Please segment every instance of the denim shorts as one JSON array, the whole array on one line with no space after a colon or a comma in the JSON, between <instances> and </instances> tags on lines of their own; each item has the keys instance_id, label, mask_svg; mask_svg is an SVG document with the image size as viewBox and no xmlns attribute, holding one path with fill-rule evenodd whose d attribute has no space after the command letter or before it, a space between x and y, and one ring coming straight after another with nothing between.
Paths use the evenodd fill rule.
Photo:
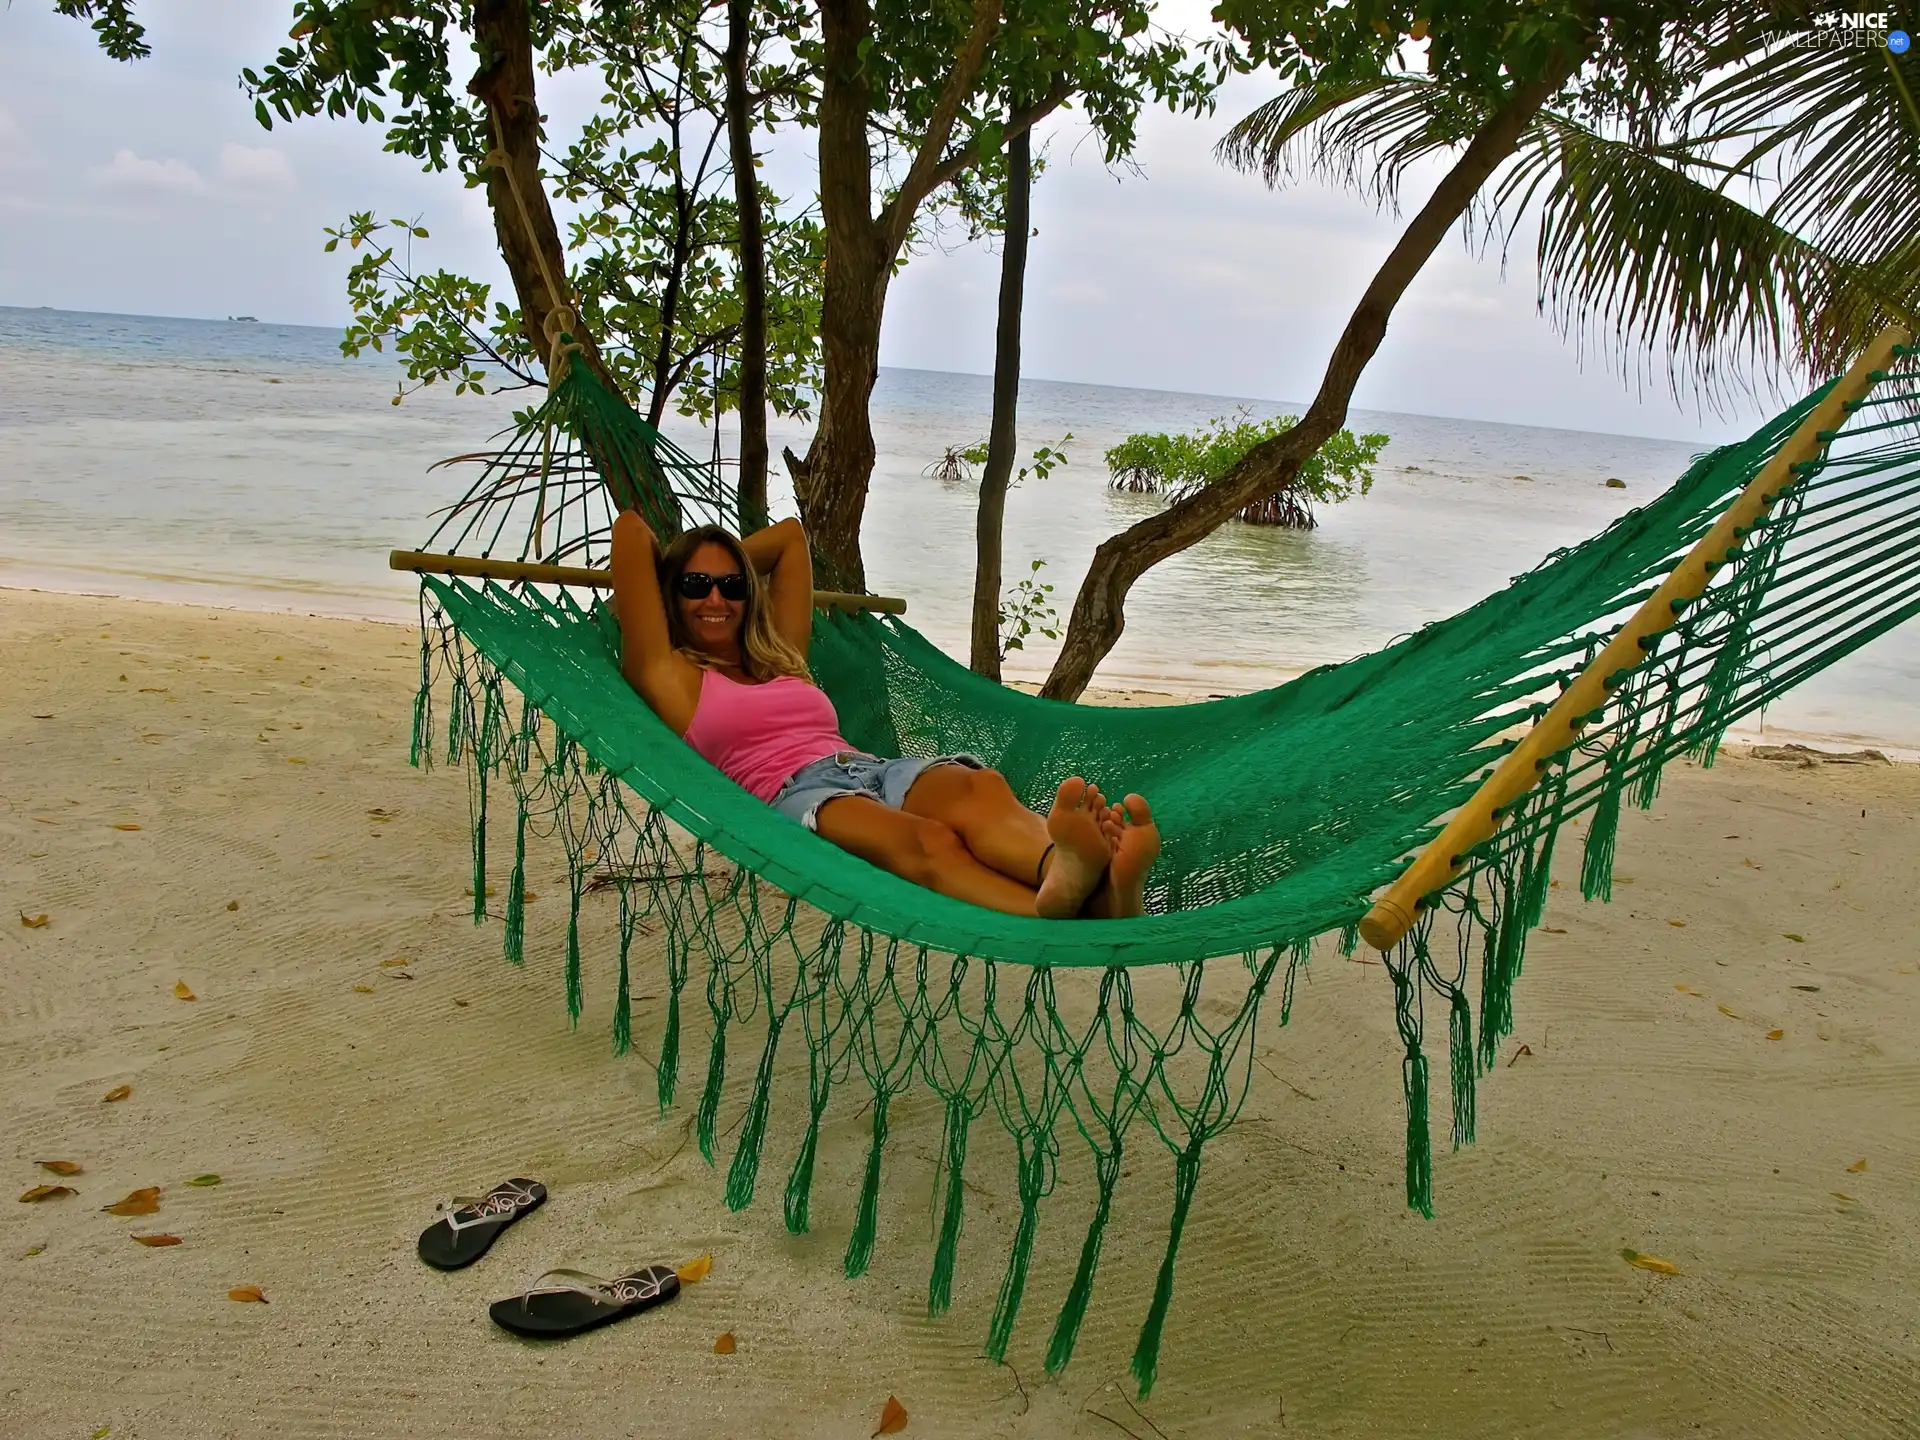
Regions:
<instances>
[{"instance_id":1,"label":"denim shorts","mask_svg":"<svg viewBox=\"0 0 1920 1440\"><path fill-rule=\"evenodd\" d=\"M775 809L811 830L817 830L817 815L822 804L844 795L863 795L897 810L903 807L908 791L928 768L953 764L984 770L984 761L968 753L934 757L879 758L856 751L839 751L800 768L770 802Z\"/></svg>"}]
</instances>

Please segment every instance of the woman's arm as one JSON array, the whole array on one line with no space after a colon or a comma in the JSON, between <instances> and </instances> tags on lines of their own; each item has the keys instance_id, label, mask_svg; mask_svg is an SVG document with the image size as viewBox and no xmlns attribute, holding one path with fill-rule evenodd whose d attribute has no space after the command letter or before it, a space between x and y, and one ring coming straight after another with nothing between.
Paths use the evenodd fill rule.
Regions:
<instances>
[{"instance_id":1,"label":"woman's arm","mask_svg":"<svg viewBox=\"0 0 1920 1440\"><path fill-rule=\"evenodd\" d=\"M810 553L805 533L799 520L790 517L744 538L741 545L757 571L767 577L771 616L776 632L805 658L811 636L813 585Z\"/></svg>"},{"instance_id":2,"label":"woman's arm","mask_svg":"<svg viewBox=\"0 0 1920 1440\"><path fill-rule=\"evenodd\" d=\"M673 650L664 602L659 586L656 538L637 511L626 510L613 523L611 564L616 612L622 635L622 672L631 685L676 733L683 734L691 723L698 700L701 675L697 668Z\"/></svg>"}]
</instances>

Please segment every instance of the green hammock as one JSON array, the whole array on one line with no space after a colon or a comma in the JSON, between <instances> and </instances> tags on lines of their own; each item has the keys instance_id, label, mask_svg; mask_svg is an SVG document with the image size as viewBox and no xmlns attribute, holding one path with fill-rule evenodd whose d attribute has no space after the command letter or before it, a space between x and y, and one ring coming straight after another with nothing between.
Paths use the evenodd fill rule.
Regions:
<instances>
[{"instance_id":1,"label":"green hammock","mask_svg":"<svg viewBox=\"0 0 1920 1440\"><path fill-rule=\"evenodd\" d=\"M821 840L736 787L670 733L622 679L610 607L534 586L426 577L414 761L465 762L474 800L474 920L485 919L488 870L511 852L503 915L507 958L523 960L528 841L558 839L571 877L563 960L569 1015L582 1013L582 900L597 889L618 894L612 1043L651 1052L662 1107L693 1080L699 1150L715 1161L721 1106L745 1106L726 1171L727 1204L751 1202L780 1131L786 1224L798 1234L812 1225L818 1139L830 1105L870 1118L870 1141L843 1268L858 1277L872 1259L892 1103L910 1094L938 1100L943 1116L929 1313L949 1307L970 1164L1007 1167L1020 1207L993 1312L985 1351L1001 1360L1022 1305L1042 1201L1076 1153L1091 1172L1095 1207L1045 1354L1050 1372L1068 1362L1091 1296L1122 1162L1165 1149L1174 1175L1166 1245L1132 1364L1143 1393L1152 1384L1180 1241L1208 1140L1231 1124L1247 1092L1259 1019L1288 1022L1295 978L1321 936L1350 954L1368 906L1792 434L1825 389L1737 443L1703 456L1665 494L1467 610L1369 655L1257 694L1173 708L1095 709L1024 696L975 676L895 619L835 614L817 618L811 658L852 742L882 756L968 751L984 756L1034 805L1068 772L1151 797L1165 840L1144 919L1049 922L988 913L908 884ZM1891 363L1731 560L1518 803L1385 960L1403 1053L1408 1204L1430 1215L1428 1007L1444 1012L1452 1143L1474 1139L1475 1084L1509 1031L1527 931L1541 920L1556 837L1571 818L1588 815L1581 891L1607 899L1621 803L1652 804L1664 763L1685 753L1709 763L1727 725L1920 609L1920 367L1908 348ZM576 365L429 544L450 553L490 555L508 539L531 561L604 558L609 488L637 496L658 528L732 516L725 485L646 428ZM635 1035L632 946L644 934L664 974L656 1024ZM683 1076L691 1029L706 1042L705 1067Z\"/></svg>"}]
</instances>

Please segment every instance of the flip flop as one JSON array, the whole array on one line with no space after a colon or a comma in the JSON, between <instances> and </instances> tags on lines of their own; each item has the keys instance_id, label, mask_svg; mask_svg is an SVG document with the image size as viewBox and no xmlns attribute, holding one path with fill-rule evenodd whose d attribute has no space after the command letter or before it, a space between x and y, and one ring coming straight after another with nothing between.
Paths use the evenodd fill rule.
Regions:
<instances>
[{"instance_id":1,"label":"flip flop","mask_svg":"<svg viewBox=\"0 0 1920 1440\"><path fill-rule=\"evenodd\" d=\"M680 1292L680 1282L674 1268L652 1264L632 1274L608 1281L576 1270L558 1269L547 1272L523 1295L494 1302L488 1310L494 1322L509 1331L529 1338L558 1339L608 1324L673 1299ZM569 1277L576 1282L552 1286L542 1284L553 1277Z\"/></svg>"},{"instance_id":2,"label":"flip flop","mask_svg":"<svg viewBox=\"0 0 1920 1440\"><path fill-rule=\"evenodd\" d=\"M504 1182L481 1197L456 1197L450 1204L445 1215L420 1235L417 1249L422 1261L440 1270L455 1270L471 1264L483 1256L503 1230L547 1200L547 1189L537 1181L516 1178Z\"/></svg>"}]
</instances>

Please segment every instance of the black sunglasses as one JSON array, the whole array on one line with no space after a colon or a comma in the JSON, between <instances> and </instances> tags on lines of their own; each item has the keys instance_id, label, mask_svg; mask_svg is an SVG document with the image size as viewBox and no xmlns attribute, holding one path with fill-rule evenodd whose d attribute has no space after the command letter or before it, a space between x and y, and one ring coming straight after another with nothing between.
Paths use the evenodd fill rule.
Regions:
<instances>
[{"instance_id":1,"label":"black sunglasses","mask_svg":"<svg viewBox=\"0 0 1920 1440\"><path fill-rule=\"evenodd\" d=\"M676 578L674 588L679 596L690 601L704 600L717 585L723 599L731 602L744 602L750 597L751 589L750 579L745 573L736 572L717 576L695 571L684 571Z\"/></svg>"}]
</instances>

